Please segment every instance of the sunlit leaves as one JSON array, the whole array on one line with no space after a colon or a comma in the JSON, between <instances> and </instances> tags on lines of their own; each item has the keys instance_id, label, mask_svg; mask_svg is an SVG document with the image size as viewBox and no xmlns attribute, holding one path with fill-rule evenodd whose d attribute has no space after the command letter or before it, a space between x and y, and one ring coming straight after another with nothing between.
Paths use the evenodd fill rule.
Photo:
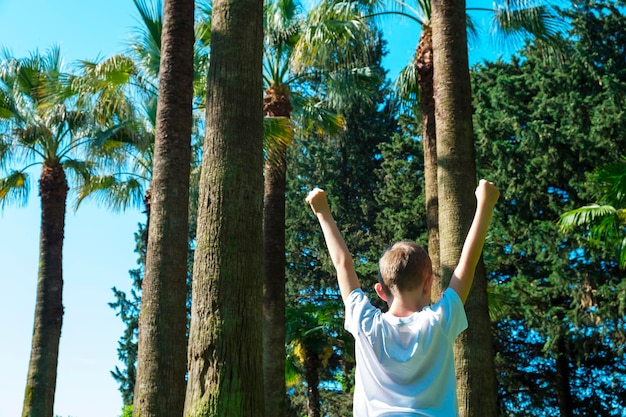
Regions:
<instances>
[{"instance_id":1,"label":"sunlit leaves","mask_svg":"<svg viewBox=\"0 0 626 417\"><path fill-rule=\"evenodd\" d=\"M0 207L4 207L5 204L10 203L14 203L20 205L25 205L27 201L29 191L30 191L28 175L22 171L12 171L9 175L3 178L0 178Z\"/></svg>"}]
</instances>

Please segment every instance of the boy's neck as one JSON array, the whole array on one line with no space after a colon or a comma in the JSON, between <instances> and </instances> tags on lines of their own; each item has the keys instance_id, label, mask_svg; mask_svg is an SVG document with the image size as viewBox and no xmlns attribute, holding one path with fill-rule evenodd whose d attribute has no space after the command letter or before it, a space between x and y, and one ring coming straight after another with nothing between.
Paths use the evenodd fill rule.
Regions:
<instances>
[{"instance_id":1,"label":"boy's neck","mask_svg":"<svg viewBox=\"0 0 626 417\"><path fill-rule=\"evenodd\" d=\"M409 293L407 294L399 294L388 300L388 305L389 307L388 312L395 317L407 317L416 312L420 311L427 305L429 300L424 301L414 294Z\"/></svg>"}]
</instances>

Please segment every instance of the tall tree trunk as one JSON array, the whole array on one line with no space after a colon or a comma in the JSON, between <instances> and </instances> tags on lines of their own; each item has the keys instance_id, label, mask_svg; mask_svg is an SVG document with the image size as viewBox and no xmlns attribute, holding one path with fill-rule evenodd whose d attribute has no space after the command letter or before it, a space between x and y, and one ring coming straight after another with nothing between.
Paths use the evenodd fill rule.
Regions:
<instances>
[{"instance_id":1,"label":"tall tree trunk","mask_svg":"<svg viewBox=\"0 0 626 417\"><path fill-rule=\"evenodd\" d=\"M428 231L428 252L432 262L432 266L435 277L433 284L432 298L434 302L440 298L444 287L441 276L439 256L439 218L438 197L436 132L435 107L433 85L433 60L432 31L431 27L423 25L416 54L417 58L416 68L419 76L418 80L420 91L420 98L419 103L422 116L422 138L424 157L424 173L427 227Z\"/></svg>"},{"instance_id":2,"label":"tall tree trunk","mask_svg":"<svg viewBox=\"0 0 626 417\"><path fill-rule=\"evenodd\" d=\"M40 255L32 344L23 406L22 417L53 417L53 411L57 374L58 356L63 314L62 292L63 288L62 255L64 232L64 226L68 188L65 172L58 161L45 161L43 166L39 184L41 203Z\"/></svg>"},{"instance_id":3,"label":"tall tree trunk","mask_svg":"<svg viewBox=\"0 0 626 417\"><path fill-rule=\"evenodd\" d=\"M287 145L283 143L269 143L264 171L265 186L264 191L264 221L263 240L264 244L263 319L263 361L265 417L280 417L286 415L285 359L286 354L285 343L286 334L285 315L285 269L286 265L285 242L285 199L286 177L286 159ZM287 86L272 86L266 91L263 108L265 116L289 118L292 110L289 93Z\"/></svg>"},{"instance_id":4,"label":"tall tree trunk","mask_svg":"<svg viewBox=\"0 0 626 417\"><path fill-rule=\"evenodd\" d=\"M570 366L564 336L559 334L557 343L556 372L556 391L559 409L560 413L560 417L574 417L574 411L570 386Z\"/></svg>"},{"instance_id":5,"label":"tall tree trunk","mask_svg":"<svg viewBox=\"0 0 626 417\"><path fill-rule=\"evenodd\" d=\"M442 275L450 278L459 259L463 244L471 223L476 205L474 193L476 182L476 174L472 120L471 93L469 77L465 6L465 0L432 0L432 15L434 70L434 91L437 145L439 220L440 234L440 259ZM457 339L455 346L457 385L460 416L487 417L497 416L496 383L491 328L488 310L484 264L482 260L477 267L473 286L465 306L470 327Z\"/></svg>"},{"instance_id":6,"label":"tall tree trunk","mask_svg":"<svg viewBox=\"0 0 626 417\"><path fill-rule=\"evenodd\" d=\"M306 349L306 354L304 366L305 366L305 378L307 386L307 407L308 417L321 417L321 405L319 388L321 364L320 361L320 355L310 350Z\"/></svg>"},{"instance_id":7,"label":"tall tree trunk","mask_svg":"<svg viewBox=\"0 0 626 417\"><path fill-rule=\"evenodd\" d=\"M141 417L156 416L168 417L182 415L184 405L186 362L186 316L189 184L191 152L193 62L194 28L194 0L165 0L164 5L164 17L161 47L159 98L157 112L153 175L151 182L150 215L145 273L142 285L142 302L139 323L138 360L134 399L134 414Z\"/></svg>"},{"instance_id":8,"label":"tall tree trunk","mask_svg":"<svg viewBox=\"0 0 626 417\"><path fill-rule=\"evenodd\" d=\"M207 85L206 131L198 209L197 244L194 261L191 329L190 327L188 381L185 405L185 416L213 416L246 417L263 415L262 334L263 214L263 134L262 91L263 0L214 0L210 60Z\"/></svg>"}]
</instances>

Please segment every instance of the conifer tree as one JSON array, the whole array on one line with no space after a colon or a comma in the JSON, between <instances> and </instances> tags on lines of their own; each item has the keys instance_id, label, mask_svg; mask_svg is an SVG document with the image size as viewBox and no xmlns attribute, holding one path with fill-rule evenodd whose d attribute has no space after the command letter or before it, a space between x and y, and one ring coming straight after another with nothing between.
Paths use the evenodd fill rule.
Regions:
<instances>
[{"instance_id":1,"label":"conifer tree","mask_svg":"<svg viewBox=\"0 0 626 417\"><path fill-rule=\"evenodd\" d=\"M626 42L626 17L610 2L577 1L564 13L573 25L568 39L568 60L559 65L546 62L531 45L508 63L501 62L489 63L475 71L473 83L478 164L479 171L501 184L504 198L494 219L487 259L492 281L491 294L492 307L499 306L496 316L496 343L500 409L514 415L542 414L611 416L624 407L626 368L624 353L626 345L623 301L626 293L626 275L610 251L588 246L585 237L560 233L556 221L564 211L581 205L589 199L592 189L586 178L598 165L617 161L626 147L626 122L622 116L626 94L626 66L621 58Z\"/></svg>"}]
</instances>

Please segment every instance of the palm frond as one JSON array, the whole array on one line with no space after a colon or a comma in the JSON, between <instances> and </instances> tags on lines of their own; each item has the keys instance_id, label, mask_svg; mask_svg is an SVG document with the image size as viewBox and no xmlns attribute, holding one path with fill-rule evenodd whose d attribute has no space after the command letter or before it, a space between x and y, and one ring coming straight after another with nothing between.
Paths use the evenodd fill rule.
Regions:
<instances>
[{"instance_id":1,"label":"palm frond","mask_svg":"<svg viewBox=\"0 0 626 417\"><path fill-rule=\"evenodd\" d=\"M264 147L266 150L271 148L277 144L284 146L288 146L294 138L294 128L290 119L286 117L264 117Z\"/></svg>"},{"instance_id":2,"label":"palm frond","mask_svg":"<svg viewBox=\"0 0 626 417\"><path fill-rule=\"evenodd\" d=\"M34 147L39 142L43 142L50 141L53 136L53 132L45 125L41 124L37 124L33 125L27 125L24 127L17 127L11 131L14 141L24 147Z\"/></svg>"},{"instance_id":3,"label":"palm frond","mask_svg":"<svg viewBox=\"0 0 626 417\"><path fill-rule=\"evenodd\" d=\"M591 204L586 206L568 211L560 216L558 223L562 231L569 231L579 226L585 226L594 224L598 219L602 219L606 217L613 216L616 214L616 209L612 206L593 204Z\"/></svg>"},{"instance_id":4,"label":"palm frond","mask_svg":"<svg viewBox=\"0 0 626 417\"><path fill-rule=\"evenodd\" d=\"M591 178L598 186L598 190L600 197L600 201L616 207L626 207L626 157L622 156L621 160L600 167L592 173Z\"/></svg>"},{"instance_id":5,"label":"palm frond","mask_svg":"<svg viewBox=\"0 0 626 417\"><path fill-rule=\"evenodd\" d=\"M370 30L365 17L352 2L323 2L308 13L306 21L301 32L301 37L293 53L292 64L295 71L299 72L308 67L331 65L338 67L349 65L354 62L366 62L367 52L358 40L366 38L365 34ZM319 64L321 59L324 65Z\"/></svg>"},{"instance_id":6,"label":"palm frond","mask_svg":"<svg viewBox=\"0 0 626 417\"><path fill-rule=\"evenodd\" d=\"M163 24L163 8L161 0L150 1L142 0L133 0L134 3L139 13L141 24L135 30L135 35L130 45L130 51L141 60L141 64L152 77L156 79L158 77L160 61L161 45L161 36Z\"/></svg>"},{"instance_id":7,"label":"palm frond","mask_svg":"<svg viewBox=\"0 0 626 417\"><path fill-rule=\"evenodd\" d=\"M0 170L5 170L7 162L12 160L15 148L10 141L6 135L0 133Z\"/></svg>"},{"instance_id":8,"label":"palm frond","mask_svg":"<svg viewBox=\"0 0 626 417\"><path fill-rule=\"evenodd\" d=\"M7 177L0 179L0 207L4 208L5 204L16 204L20 206L25 206L27 202L30 188L29 175L24 171L13 170Z\"/></svg>"},{"instance_id":9,"label":"palm frond","mask_svg":"<svg viewBox=\"0 0 626 417\"><path fill-rule=\"evenodd\" d=\"M466 15L466 23L467 39L469 44L474 44L478 43L479 38L479 34L477 25L472 17L468 12Z\"/></svg>"},{"instance_id":10,"label":"palm frond","mask_svg":"<svg viewBox=\"0 0 626 417\"><path fill-rule=\"evenodd\" d=\"M62 79L66 86L65 93L68 97L75 97L78 108L91 108L93 118L100 122L114 118L130 118L136 111L132 97L152 92L153 87L150 81L146 79L133 61L128 56L116 55L100 62L90 61L80 61L79 66L80 75L68 75Z\"/></svg>"},{"instance_id":11,"label":"palm frond","mask_svg":"<svg viewBox=\"0 0 626 417\"><path fill-rule=\"evenodd\" d=\"M400 105L404 108L413 108L420 99L419 76L416 64L416 57L415 54L410 63L401 70L395 82L394 91L399 100Z\"/></svg>"},{"instance_id":12,"label":"palm frond","mask_svg":"<svg viewBox=\"0 0 626 417\"><path fill-rule=\"evenodd\" d=\"M203 107L205 98L206 80L209 64L209 52L211 36L212 14L212 9L210 1L204 0L197 5L197 16L195 27L195 35L196 43L194 47L194 97L198 97L196 107Z\"/></svg>"},{"instance_id":13,"label":"palm frond","mask_svg":"<svg viewBox=\"0 0 626 417\"><path fill-rule=\"evenodd\" d=\"M517 305L510 291L503 290L501 286L489 283L487 294L488 300L488 307L490 319L495 322L501 319L508 309L509 307Z\"/></svg>"},{"instance_id":14,"label":"palm frond","mask_svg":"<svg viewBox=\"0 0 626 417\"><path fill-rule=\"evenodd\" d=\"M70 158L66 158L68 159L63 160L62 165L66 173L70 178L70 183L80 183L89 182L93 174L95 163L88 161Z\"/></svg>"},{"instance_id":15,"label":"palm frond","mask_svg":"<svg viewBox=\"0 0 626 417\"><path fill-rule=\"evenodd\" d=\"M562 231L567 232L575 230L578 227L582 227L591 246L596 246L613 247L619 250L620 242L622 241L626 231L626 209L617 209L612 206L604 205L593 204L569 211L560 216L558 223Z\"/></svg>"},{"instance_id":16,"label":"palm frond","mask_svg":"<svg viewBox=\"0 0 626 417\"><path fill-rule=\"evenodd\" d=\"M19 87L15 85L15 81L12 73L0 71L0 121L8 124L17 125L24 124L31 117L33 107L32 102L28 97L18 93ZM6 62L1 63L5 64Z\"/></svg>"},{"instance_id":17,"label":"palm frond","mask_svg":"<svg viewBox=\"0 0 626 417\"><path fill-rule=\"evenodd\" d=\"M567 30L566 22L551 7L541 4L536 1L521 0L496 2L490 30L498 46L506 50L508 46L518 45L527 39L531 37L554 54L558 54L562 47L560 34Z\"/></svg>"},{"instance_id":18,"label":"palm frond","mask_svg":"<svg viewBox=\"0 0 626 417\"><path fill-rule=\"evenodd\" d=\"M285 382L287 389L292 388L301 382L300 373L296 364L296 359L293 354L293 353L288 350L288 354L286 355L285 362Z\"/></svg>"},{"instance_id":19,"label":"palm frond","mask_svg":"<svg viewBox=\"0 0 626 417\"><path fill-rule=\"evenodd\" d=\"M110 209L116 211L123 211L132 207L142 207L145 189L146 180L133 176L107 175L90 177L88 181L82 183L78 190L78 194L75 206L76 210L86 198L90 198Z\"/></svg>"},{"instance_id":20,"label":"palm frond","mask_svg":"<svg viewBox=\"0 0 626 417\"><path fill-rule=\"evenodd\" d=\"M3 86L3 84L0 80L0 120L6 120L11 118L14 114L13 107L13 102L10 96ZM1 81L1 76L0 79Z\"/></svg>"},{"instance_id":21,"label":"palm frond","mask_svg":"<svg viewBox=\"0 0 626 417\"><path fill-rule=\"evenodd\" d=\"M594 170L588 177L593 182L598 203L592 204L563 213L559 219L558 223L562 231L571 231L578 227L582 227L590 244L615 249L620 267L626 268L626 160L623 156L620 160L600 167Z\"/></svg>"},{"instance_id":22,"label":"palm frond","mask_svg":"<svg viewBox=\"0 0 626 417\"><path fill-rule=\"evenodd\" d=\"M430 20L432 16L432 6L431 0L417 0L417 9L422 16L425 21L430 21Z\"/></svg>"},{"instance_id":23,"label":"palm frond","mask_svg":"<svg viewBox=\"0 0 626 417\"><path fill-rule=\"evenodd\" d=\"M305 97L299 94L292 94L292 100L297 111L295 115L299 121L298 125L302 135L306 136L316 132L321 135L333 136L345 129L345 118L341 115L326 106L324 102L310 97Z\"/></svg>"},{"instance_id":24,"label":"palm frond","mask_svg":"<svg viewBox=\"0 0 626 417\"><path fill-rule=\"evenodd\" d=\"M139 141L142 135L138 135L135 121L124 121L95 132L93 139L93 148L105 151L118 148L124 144L129 144L133 146L139 145L143 148L144 147L143 143Z\"/></svg>"},{"instance_id":25,"label":"palm frond","mask_svg":"<svg viewBox=\"0 0 626 417\"><path fill-rule=\"evenodd\" d=\"M375 94L377 90L376 86L383 80L384 76L382 68L370 66L361 66L350 68L340 68L327 74L327 79L326 100L330 107L342 108L350 103L358 102L373 105Z\"/></svg>"},{"instance_id":26,"label":"palm frond","mask_svg":"<svg viewBox=\"0 0 626 417\"><path fill-rule=\"evenodd\" d=\"M298 2L291 0L278 0L271 2L267 2L265 6L264 16L265 16L264 24L266 46L272 49L277 48L292 48L296 45L303 22L305 18L301 13L301 8Z\"/></svg>"},{"instance_id":27,"label":"palm frond","mask_svg":"<svg viewBox=\"0 0 626 417\"><path fill-rule=\"evenodd\" d=\"M197 1L197 14L198 18L196 24L196 33L195 37L201 48L205 48L210 46L211 31L212 13L212 7L210 1Z\"/></svg>"}]
</instances>

